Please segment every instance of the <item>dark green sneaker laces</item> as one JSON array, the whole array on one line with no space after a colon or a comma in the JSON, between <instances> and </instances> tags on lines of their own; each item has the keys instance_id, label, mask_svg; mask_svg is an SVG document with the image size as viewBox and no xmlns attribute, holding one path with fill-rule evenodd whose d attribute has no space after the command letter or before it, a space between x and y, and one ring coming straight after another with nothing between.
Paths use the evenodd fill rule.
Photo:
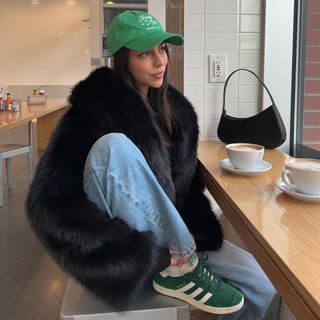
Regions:
<instances>
[{"instance_id":1,"label":"dark green sneaker laces","mask_svg":"<svg viewBox=\"0 0 320 320\"><path fill-rule=\"evenodd\" d=\"M221 314L226 314L235 312L241 309L244 302L244 298L241 292L226 283L211 270L205 263L206 258L202 256L194 270L186 273L170 273L170 267L154 276L153 282L153 286L156 291L163 294L177 298L189 303L197 308L210 313ZM194 259L193 255L189 260Z\"/></svg>"}]
</instances>

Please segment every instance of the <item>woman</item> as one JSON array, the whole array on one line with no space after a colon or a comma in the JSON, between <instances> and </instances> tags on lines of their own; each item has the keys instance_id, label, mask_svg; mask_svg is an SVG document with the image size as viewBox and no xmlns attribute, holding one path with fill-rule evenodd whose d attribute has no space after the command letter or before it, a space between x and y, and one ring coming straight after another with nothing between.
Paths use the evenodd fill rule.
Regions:
<instances>
[{"instance_id":1,"label":"woman","mask_svg":"<svg viewBox=\"0 0 320 320\"><path fill-rule=\"evenodd\" d=\"M71 107L59 124L46 151L40 161L27 200L27 212L32 227L48 251L61 267L90 290L118 309L123 310L137 292L153 279L153 286L158 292L182 299L205 311L224 315L221 319L272 319L276 310L272 303L277 300L276 292L251 255L222 240L221 227L212 212L197 173L197 152L198 130L196 114L188 101L168 83L168 56L167 43L180 45L184 42L181 36L164 32L158 21L149 14L139 11L126 11L115 18L108 29L108 45L114 57L114 71L107 68L101 68L94 71L74 88L69 99ZM208 251L199 260L195 251Z\"/></svg>"}]
</instances>

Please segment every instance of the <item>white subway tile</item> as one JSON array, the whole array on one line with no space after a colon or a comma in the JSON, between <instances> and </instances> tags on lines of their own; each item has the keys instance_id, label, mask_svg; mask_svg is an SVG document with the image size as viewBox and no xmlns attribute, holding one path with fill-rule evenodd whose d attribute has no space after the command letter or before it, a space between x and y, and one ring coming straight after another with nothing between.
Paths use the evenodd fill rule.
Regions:
<instances>
[{"instance_id":1,"label":"white subway tile","mask_svg":"<svg viewBox=\"0 0 320 320\"><path fill-rule=\"evenodd\" d=\"M185 17L185 30L187 33L190 32L204 32L204 15L202 14L186 14Z\"/></svg>"},{"instance_id":2,"label":"white subway tile","mask_svg":"<svg viewBox=\"0 0 320 320\"><path fill-rule=\"evenodd\" d=\"M260 50L260 40L261 34L259 33L241 33L240 36L240 50Z\"/></svg>"},{"instance_id":3,"label":"white subway tile","mask_svg":"<svg viewBox=\"0 0 320 320\"><path fill-rule=\"evenodd\" d=\"M241 0L205 0L205 13L208 14L218 14L216 13L223 14L238 14L240 9L239 2Z\"/></svg>"},{"instance_id":4,"label":"white subway tile","mask_svg":"<svg viewBox=\"0 0 320 320\"><path fill-rule=\"evenodd\" d=\"M184 0L184 7L185 13L204 13L204 0Z\"/></svg>"},{"instance_id":5,"label":"white subway tile","mask_svg":"<svg viewBox=\"0 0 320 320\"><path fill-rule=\"evenodd\" d=\"M204 34L202 33L192 33L188 32L187 34L185 31L184 40L184 49L185 51L189 49L194 50L200 50L204 48Z\"/></svg>"},{"instance_id":6,"label":"white subway tile","mask_svg":"<svg viewBox=\"0 0 320 320\"><path fill-rule=\"evenodd\" d=\"M226 102L225 107L225 108L227 115L233 116L234 117L238 117L239 115L239 104L237 103L232 103Z\"/></svg>"},{"instance_id":7,"label":"white subway tile","mask_svg":"<svg viewBox=\"0 0 320 320\"><path fill-rule=\"evenodd\" d=\"M208 120L204 119L203 122L203 139L206 140L216 140L218 139L217 134L217 129L219 121L220 120L216 120L212 119Z\"/></svg>"},{"instance_id":8,"label":"white subway tile","mask_svg":"<svg viewBox=\"0 0 320 320\"><path fill-rule=\"evenodd\" d=\"M205 35L205 50L238 50L239 42L238 34L236 33L208 33L206 34Z\"/></svg>"},{"instance_id":9,"label":"white subway tile","mask_svg":"<svg viewBox=\"0 0 320 320\"><path fill-rule=\"evenodd\" d=\"M189 85L203 85L203 69L184 69L184 83L186 86Z\"/></svg>"},{"instance_id":10,"label":"white subway tile","mask_svg":"<svg viewBox=\"0 0 320 320\"><path fill-rule=\"evenodd\" d=\"M187 50L185 51L184 62L184 67L187 68L203 68L204 66L204 62L203 51L199 50Z\"/></svg>"},{"instance_id":11,"label":"white subway tile","mask_svg":"<svg viewBox=\"0 0 320 320\"><path fill-rule=\"evenodd\" d=\"M222 103L215 103L211 102L213 103L204 103L204 119L208 120L211 119L220 119L221 114L222 110Z\"/></svg>"},{"instance_id":12,"label":"white subway tile","mask_svg":"<svg viewBox=\"0 0 320 320\"><path fill-rule=\"evenodd\" d=\"M259 87L257 86L239 86L239 103L258 103L259 101Z\"/></svg>"},{"instance_id":13,"label":"white subway tile","mask_svg":"<svg viewBox=\"0 0 320 320\"><path fill-rule=\"evenodd\" d=\"M217 103L222 102L223 98L222 99L223 93L223 83L218 83L220 84L216 84L204 85L204 103L213 103L211 102Z\"/></svg>"},{"instance_id":14,"label":"white subway tile","mask_svg":"<svg viewBox=\"0 0 320 320\"><path fill-rule=\"evenodd\" d=\"M249 117L255 115L259 112L259 107L258 103L239 103L239 117Z\"/></svg>"},{"instance_id":15,"label":"white subway tile","mask_svg":"<svg viewBox=\"0 0 320 320\"><path fill-rule=\"evenodd\" d=\"M248 72L244 71L240 71L239 74L239 86L261 86L259 81L255 76ZM257 68L247 68L250 70L254 72L257 76L261 78L259 74L259 69Z\"/></svg>"},{"instance_id":16,"label":"white subway tile","mask_svg":"<svg viewBox=\"0 0 320 320\"><path fill-rule=\"evenodd\" d=\"M228 87L231 86L238 86L239 80L239 72L235 72L231 77L228 82ZM239 68L228 68L227 73L227 75L226 80L231 74L231 73L237 69Z\"/></svg>"},{"instance_id":17,"label":"white subway tile","mask_svg":"<svg viewBox=\"0 0 320 320\"><path fill-rule=\"evenodd\" d=\"M260 51L240 51L239 55L240 55L239 67L250 68L259 68L260 66L260 61L262 57L262 52Z\"/></svg>"},{"instance_id":18,"label":"white subway tile","mask_svg":"<svg viewBox=\"0 0 320 320\"><path fill-rule=\"evenodd\" d=\"M204 88L204 102L206 103L210 102L214 102L218 103L223 101L223 84L219 85L213 85L209 86L205 85ZM238 102L238 86L229 86L229 84L226 93L226 102Z\"/></svg>"},{"instance_id":19,"label":"white subway tile","mask_svg":"<svg viewBox=\"0 0 320 320\"><path fill-rule=\"evenodd\" d=\"M210 15L206 14L205 17L205 32L217 32L221 33L226 32L239 32L239 15Z\"/></svg>"},{"instance_id":20,"label":"white subway tile","mask_svg":"<svg viewBox=\"0 0 320 320\"><path fill-rule=\"evenodd\" d=\"M243 15L243 13L240 17L240 31L243 32L260 32L260 15Z\"/></svg>"},{"instance_id":21,"label":"white subway tile","mask_svg":"<svg viewBox=\"0 0 320 320\"><path fill-rule=\"evenodd\" d=\"M209 54L226 54L227 56L227 67L230 68L237 68L238 66L238 51L236 50L227 50L211 51L206 50L205 52L204 65L205 68L208 68L208 62L209 58L208 57Z\"/></svg>"},{"instance_id":22,"label":"white subway tile","mask_svg":"<svg viewBox=\"0 0 320 320\"><path fill-rule=\"evenodd\" d=\"M222 102L218 103L204 103L204 119L208 120L209 119L220 119L222 111L222 106L223 106ZM231 103L227 102L226 105L227 114L233 116L238 116L238 104L236 103Z\"/></svg>"},{"instance_id":23,"label":"white subway tile","mask_svg":"<svg viewBox=\"0 0 320 320\"><path fill-rule=\"evenodd\" d=\"M198 119L199 135L199 140L203 140L203 129L204 125L203 123L203 119Z\"/></svg>"},{"instance_id":24,"label":"white subway tile","mask_svg":"<svg viewBox=\"0 0 320 320\"><path fill-rule=\"evenodd\" d=\"M224 81L220 83L213 83L209 82L209 72L208 68L205 68L204 71L204 84L214 85L217 84L223 84L224 86ZM236 72L230 79L228 83L228 87L230 85L237 85L238 83L238 75ZM226 78L237 68L227 68L226 74ZM212 72L213 72L213 70L209 71Z\"/></svg>"},{"instance_id":25,"label":"white subway tile","mask_svg":"<svg viewBox=\"0 0 320 320\"><path fill-rule=\"evenodd\" d=\"M203 119L204 117L204 112L203 103L196 103L194 104L193 104L195 112L196 112L198 119Z\"/></svg>"},{"instance_id":26,"label":"white subway tile","mask_svg":"<svg viewBox=\"0 0 320 320\"><path fill-rule=\"evenodd\" d=\"M184 94L189 100L192 104L201 103L203 102L203 86L186 86L185 84L184 89Z\"/></svg>"},{"instance_id":27,"label":"white subway tile","mask_svg":"<svg viewBox=\"0 0 320 320\"><path fill-rule=\"evenodd\" d=\"M241 14L260 14L261 12L261 0L241 0Z\"/></svg>"}]
</instances>

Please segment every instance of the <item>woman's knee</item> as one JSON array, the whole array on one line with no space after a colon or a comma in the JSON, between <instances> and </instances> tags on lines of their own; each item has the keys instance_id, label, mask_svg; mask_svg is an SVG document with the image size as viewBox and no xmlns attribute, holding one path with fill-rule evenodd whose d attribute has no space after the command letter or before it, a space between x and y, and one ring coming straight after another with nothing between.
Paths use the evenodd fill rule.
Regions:
<instances>
[{"instance_id":1,"label":"woman's knee","mask_svg":"<svg viewBox=\"0 0 320 320\"><path fill-rule=\"evenodd\" d=\"M107 147L119 149L125 148L133 144L132 142L125 134L121 133L110 133L105 135L104 135L97 140L93 146L93 148L104 149Z\"/></svg>"},{"instance_id":2,"label":"woman's knee","mask_svg":"<svg viewBox=\"0 0 320 320\"><path fill-rule=\"evenodd\" d=\"M113 159L130 161L130 159L140 157L142 156L141 152L127 136L121 133L111 133L105 135L101 137L95 142L90 151L89 155L90 161L94 161L96 163L108 161L112 158Z\"/></svg>"}]
</instances>

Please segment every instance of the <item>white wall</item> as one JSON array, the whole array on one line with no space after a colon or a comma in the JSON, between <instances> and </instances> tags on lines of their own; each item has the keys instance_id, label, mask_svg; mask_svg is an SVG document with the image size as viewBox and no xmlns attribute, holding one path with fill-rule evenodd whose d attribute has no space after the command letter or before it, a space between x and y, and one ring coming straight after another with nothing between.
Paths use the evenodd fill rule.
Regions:
<instances>
[{"instance_id":1,"label":"white wall","mask_svg":"<svg viewBox=\"0 0 320 320\"><path fill-rule=\"evenodd\" d=\"M71 85L86 75L90 69L89 22L81 21L89 18L89 3L85 0L40 0L38 4L32 4L32 0L1 0L0 19L0 83L11 85Z\"/></svg>"},{"instance_id":2,"label":"white wall","mask_svg":"<svg viewBox=\"0 0 320 320\"><path fill-rule=\"evenodd\" d=\"M148 0L148 12L152 15L157 18L163 27L164 29L166 25L166 0Z\"/></svg>"},{"instance_id":3,"label":"white wall","mask_svg":"<svg viewBox=\"0 0 320 320\"><path fill-rule=\"evenodd\" d=\"M7 84L13 99L24 99L31 94L33 89L46 84L45 90L49 98L64 98L69 95L71 86L87 75L90 70L89 22L81 21L89 18L89 3L85 0L39 0L39 4L32 4L32 0L1 0L0 13L0 84ZM23 125L1 133L0 144L7 143L27 143L27 127Z\"/></svg>"},{"instance_id":4,"label":"white wall","mask_svg":"<svg viewBox=\"0 0 320 320\"><path fill-rule=\"evenodd\" d=\"M260 26L261 0L185 0L185 40L184 49L185 61L184 84L184 93L192 102L198 114L201 133L200 138L206 140L217 140L216 131L222 108L222 99L223 83L212 84L208 82L208 54L215 53L226 53L228 61L227 74L240 67L248 68L260 74L261 46L261 30ZM243 72L233 75L229 83L227 93L227 113L236 116L249 116L255 114L261 106L258 105L259 97L259 88L255 79L249 74Z\"/></svg>"},{"instance_id":5,"label":"white wall","mask_svg":"<svg viewBox=\"0 0 320 320\"><path fill-rule=\"evenodd\" d=\"M267 0L266 5L265 34L264 81L268 86L272 94L276 104L280 112L287 130L287 140L281 148L283 151L288 152L289 148L290 121L291 105L291 88L292 66L293 31L294 0ZM270 99L265 95L265 106L270 105Z\"/></svg>"}]
</instances>

